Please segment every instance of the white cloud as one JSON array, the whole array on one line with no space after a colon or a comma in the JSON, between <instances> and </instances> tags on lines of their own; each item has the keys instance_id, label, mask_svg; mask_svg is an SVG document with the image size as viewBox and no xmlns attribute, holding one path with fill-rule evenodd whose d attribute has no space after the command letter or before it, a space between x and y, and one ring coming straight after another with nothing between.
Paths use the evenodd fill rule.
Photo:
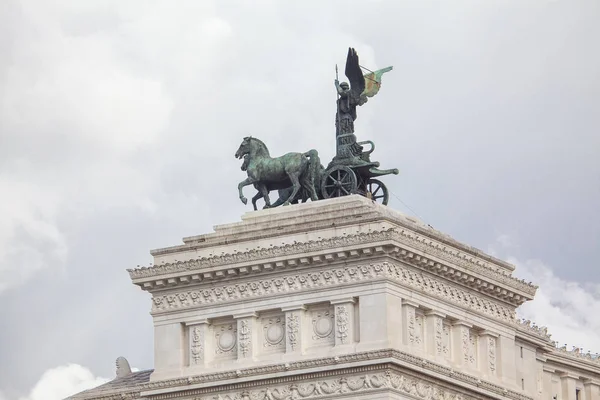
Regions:
<instances>
[{"instance_id":1,"label":"white cloud","mask_svg":"<svg viewBox=\"0 0 600 400\"><path fill-rule=\"evenodd\" d=\"M560 278L554 272L552 267L540 260L531 259L527 260L520 260L514 257L508 256L506 260L516 265L515 275L539 286L534 300L526 303L518 309L518 316L536 323L539 326L546 326L554 341L560 346L567 344L567 350L571 350L573 346L580 348L585 352L600 353L600 314L596 311L600 309L600 285L592 283L584 284ZM498 240L498 245L493 250L502 252L508 248L513 247L513 241L508 235L501 235Z\"/></svg>"},{"instance_id":2,"label":"white cloud","mask_svg":"<svg viewBox=\"0 0 600 400\"><path fill-rule=\"evenodd\" d=\"M60 366L46 371L32 389L28 396L19 398L19 400L61 400L76 393L93 388L109 381L109 379L94 376L90 370L78 364L70 364L65 366Z\"/></svg>"}]
</instances>

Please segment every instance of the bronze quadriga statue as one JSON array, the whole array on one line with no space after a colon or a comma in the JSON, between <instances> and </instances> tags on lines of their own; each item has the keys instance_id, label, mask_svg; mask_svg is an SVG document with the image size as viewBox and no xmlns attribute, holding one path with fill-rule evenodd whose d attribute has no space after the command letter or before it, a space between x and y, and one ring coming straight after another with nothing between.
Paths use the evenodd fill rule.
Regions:
<instances>
[{"instance_id":1,"label":"bronze quadriga statue","mask_svg":"<svg viewBox=\"0 0 600 400\"><path fill-rule=\"evenodd\" d=\"M352 194L361 194L385 205L389 199L388 189L382 182L374 177L390 174L398 174L398 169L378 170L379 163L370 161L370 154L376 149L372 141L357 141L354 131L354 122L357 118L356 107L364 105L368 99L378 93L383 73L390 71L392 66L363 74L356 51L350 47L347 58L345 72L350 83L339 82L336 75L335 85L338 95L336 115L336 155L325 169L321 164L316 150L310 150L304 153L289 153L277 158L271 158L265 144L257 138L245 137L235 154L236 158L243 159L242 170L247 172L248 177L238 185L239 196L243 204L248 203L242 192L243 186L252 185L259 191L252 199L253 207L257 210L256 201L262 197L266 208L306 201L309 197L313 201L320 199L336 197ZM273 190L278 190L279 198L274 204L270 203L269 192ZM364 145L370 145L369 150L364 151Z\"/></svg>"}]
</instances>

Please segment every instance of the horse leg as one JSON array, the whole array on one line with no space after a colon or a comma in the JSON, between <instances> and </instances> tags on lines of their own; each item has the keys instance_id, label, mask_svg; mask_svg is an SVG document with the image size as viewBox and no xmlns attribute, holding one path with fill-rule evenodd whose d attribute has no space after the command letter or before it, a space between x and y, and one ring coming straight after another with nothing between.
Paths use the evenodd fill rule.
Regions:
<instances>
[{"instance_id":1,"label":"horse leg","mask_svg":"<svg viewBox=\"0 0 600 400\"><path fill-rule=\"evenodd\" d=\"M265 206L262 208L264 209L271 208L270 198L269 195L269 191L266 184L262 184L260 185L259 185L258 189L264 199L265 203Z\"/></svg>"},{"instance_id":2,"label":"horse leg","mask_svg":"<svg viewBox=\"0 0 600 400\"><path fill-rule=\"evenodd\" d=\"M255 181L253 178L249 177L243 181L238 184L239 197L243 204L247 204L247 200L244 196L242 190L243 187L253 184Z\"/></svg>"},{"instance_id":3,"label":"horse leg","mask_svg":"<svg viewBox=\"0 0 600 400\"><path fill-rule=\"evenodd\" d=\"M252 199L252 202L254 210L257 211L257 207L256 203L258 199L262 197L262 194L259 190L254 196Z\"/></svg>"},{"instance_id":4,"label":"horse leg","mask_svg":"<svg viewBox=\"0 0 600 400\"><path fill-rule=\"evenodd\" d=\"M291 200L294 200L298 193L301 187L299 179L298 174L287 173L293 185L293 189L291 194L288 198L284 203L283 206L290 205Z\"/></svg>"}]
</instances>

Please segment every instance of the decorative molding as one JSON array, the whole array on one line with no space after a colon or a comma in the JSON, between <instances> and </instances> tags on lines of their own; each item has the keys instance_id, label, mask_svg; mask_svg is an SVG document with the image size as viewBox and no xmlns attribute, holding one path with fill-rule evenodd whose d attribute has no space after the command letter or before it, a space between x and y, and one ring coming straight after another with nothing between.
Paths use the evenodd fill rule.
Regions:
<instances>
[{"instance_id":1,"label":"decorative molding","mask_svg":"<svg viewBox=\"0 0 600 400\"><path fill-rule=\"evenodd\" d=\"M409 344L414 345L415 343L416 330L415 323L415 309L411 306L407 306L409 307L405 307L407 316L407 326L408 340Z\"/></svg>"},{"instance_id":2,"label":"decorative molding","mask_svg":"<svg viewBox=\"0 0 600 400\"><path fill-rule=\"evenodd\" d=\"M213 326L215 348L215 354L219 356L235 356L237 353L237 329L236 322L230 322L232 323L227 323Z\"/></svg>"},{"instance_id":3,"label":"decorative molding","mask_svg":"<svg viewBox=\"0 0 600 400\"><path fill-rule=\"evenodd\" d=\"M338 305L336 308L337 330L337 334L341 344L346 344L348 336L349 326L348 328L349 317L346 305Z\"/></svg>"},{"instance_id":4,"label":"decorative molding","mask_svg":"<svg viewBox=\"0 0 600 400\"><path fill-rule=\"evenodd\" d=\"M247 357L251 350L251 329L249 325L249 321L247 319L243 319L240 321L239 336L239 347L240 353L243 358Z\"/></svg>"},{"instance_id":5,"label":"decorative molding","mask_svg":"<svg viewBox=\"0 0 600 400\"><path fill-rule=\"evenodd\" d=\"M276 278L268 277L256 281L225 284L199 290L192 290L175 294L157 295L153 297L152 313L157 314L162 312L189 308L274 295L339 286L365 281L388 279L426 294L505 322L514 323L514 309L498 302L476 295L450 283L429 276L419 271L415 271L402 265L391 262L384 262L366 265L335 267L318 271L303 271Z\"/></svg>"},{"instance_id":6,"label":"decorative molding","mask_svg":"<svg viewBox=\"0 0 600 400\"><path fill-rule=\"evenodd\" d=\"M446 324L443 324L443 337L444 335L443 344L443 348L442 352L444 353L444 357L449 358L450 358L450 342L451 344L450 337L450 325Z\"/></svg>"},{"instance_id":7,"label":"decorative molding","mask_svg":"<svg viewBox=\"0 0 600 400\"><path fill-rule=\"evenodd\" d=\"M285 349L285 316L276 316L274 317L265 318L262 320L263 330L263 347L267 349Z\"/></svg>"},{"instance_id":8,"label":"decorative molding","mask_svg":"<svg viewBox=\"0 0 600 400\"><path fill-rule=\"evenodd\" d=\"M294 313L289 313L287 316L287 324L286 329L290 346L292 351L297 351L299 332L299 316Z\"/></svg>"},{"instance_id":9,"label":"decorative molding","mask_svg":"<svg viewBox=\"0 0 600 400\"><path fill-rule=\"evenodd\" d=\"M436 356L441 356L444 354L443 331L443 318L434 315L429 318L434 318L434 327L435 331L434 335Z\"/></svg>"},{"instance_id":10,"label":"decorative molding","mask_svg":"<svg viewBox=\"0 0 600 400\"><path fill-rule=\"evenodd\" d=\"M496 372L496 338L494 337L489 336L487 337L488 345L488 355L489 371L493 374L497 373Z\"/></svg>"},{"instance_id":11,"label":"decorative molding","mask_svg":"<svg viewBox=\"0 0 600 400\"><path fill-rule=\"evenodd\" d=\"M480 379L480 377L468 374L444 365L432 362L412 354L392 349L386 349L367 352L363 352L336 356L256 367L211 373L160 381L149 382L140 386L142 392L180 387L178 390L185 390L186 386L198 384L217 383L223 381L268 374L280 374L290 371L301 371L306 369L339 365L346 363L358 363L371 360L388 359L396 360L420 368L425 367L430 371L470 386L475 387L515 400L533 400L533 398L518 391L511 390L497 384Z\"/></svg>"},{"instance_id":12,"label":"decorative molding","mask_svg":"<svg viewBox=\"0 0 600 400\"><path fill-rule=\"evenodd\" d=\"M193 397L193 400L213 400L217 399L246 400L266 400L313 399L339 398L340 395L356 395L361 394L365 396L372 392L379 392L384 389L418 398L424 400L474 400L478 398L461 393L444 387L435 382L418 378L393 370L388 370L379 372L329 378L314 379L307 382L291 382L253 389L246 389L222 392L211 392L210 394Z\"/></svg>"},{"instance_id":13,"label":"decorative molding","mask_svg":"<svg viewBox=\"0 0 600 400\"><path fill-rule=\"evenodd\" d=\"M468 357L469 357L468 361L471 366L475 368L477 365L477 347L478 338L477 334L474 330L470 329L469 332L469 336Z\"/></svg>"},{"instance_id":14,"label":"decorative molding","mask_svg":"<svg viewBox=\"0 0 600 400\"><path fill-rule=\"evenodd\" d=\"M384 230L359 233L355 234L312 241L274 246L267 248L257 248L231 254L216 255L207 257L132 269L127 269L132 280L154 277L176 273L198 271L212 267L225 266L229 267L233 264L250 262L284 256L303 254L330 249L338 249L350 246L359 246L376 242L387 241L395 241L452 264L456 266L464 268L464 273L475 272L531 296L535 295L537 286L525 282L514 277L508 273L492 266L474 256L438 242L406 229L389 228ZM403 256L409 255L409 251L397 248L398 253Z\"/></svg>"},{"instance_id":15,"label":"decorative molding","mask_svg":"<svg viewBox=\"0 0 600 400\"><path fill-rule=\"evenodd\" d=\"M204 359L204 348L203 344L204 340L204 327L194 326L191 329L191 346L190 350L191 356L190 358L191 364L196 365L202 364Z\"/></svg>"},{"instance_id":16,"label":"decorative molding","mask_svg":"<svg viewBox=\"0 0 600 400\"><path fill-rule=\"evenodd\" d=\"M317 309L311 312L311 316L313 331L312 339L317 342L324 341L328 341L333 343L334 337L334 312L332 307L329 307L325 309Z\"/></svg>"},{"instance_id":17,"label":"decorative molding","mask_svg":"<svg viewBox=\"0 0 600 400\"><path fill-rule=\"evenodd\" d=\"M417 312L416 311L414 315L415 321L415 343L417 347L421 347L423 344L423 315Z\"/></svg>"}]
</instances>

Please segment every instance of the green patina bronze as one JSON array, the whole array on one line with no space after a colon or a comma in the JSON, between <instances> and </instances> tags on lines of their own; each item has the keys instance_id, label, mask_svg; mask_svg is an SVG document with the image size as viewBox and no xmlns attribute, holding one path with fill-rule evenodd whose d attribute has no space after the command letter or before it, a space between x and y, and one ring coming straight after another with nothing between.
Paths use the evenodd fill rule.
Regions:
<instances>
[{"instance_id":1,"label":"green patina bronze","mask_svg":"<svg viewBox=\"0 0 600 400\"><path fill-rule=\"evenodd\" d=\"M386 205L389 197L388 191L384 184L374 177L390 174L398 174L398 169L378 170L379 163L370 161L370 155L375 149L374 143L370 141L358 142L354 133L354 122L357 118L356 107L361 106L378 93L381 85L381 78L384 73L390 71L392 67L371 71L364 75L356 51L350 47L347 57L345 73L350 83L339 82L336 75L335 85L338 96L336 114L336 155L326 169L321 165L317 151L313 149L303 153L288 153L278 158L271 158L265 144L258 139L251 137L244 138L235 154L236 158L243 159L242 170L247 172L248 178L238 184L239 197L245 205L247 200L242 191L243 187L253 185L258 192L252 199L253 209L257 209L256 201L262 197L266 208L311 200L336 197L352 194L360 194ZM278 189L279 199L271 205L268 192ZM370 149L365 151L363 145L369 145Z\"/></svg>"}]
</instances>

